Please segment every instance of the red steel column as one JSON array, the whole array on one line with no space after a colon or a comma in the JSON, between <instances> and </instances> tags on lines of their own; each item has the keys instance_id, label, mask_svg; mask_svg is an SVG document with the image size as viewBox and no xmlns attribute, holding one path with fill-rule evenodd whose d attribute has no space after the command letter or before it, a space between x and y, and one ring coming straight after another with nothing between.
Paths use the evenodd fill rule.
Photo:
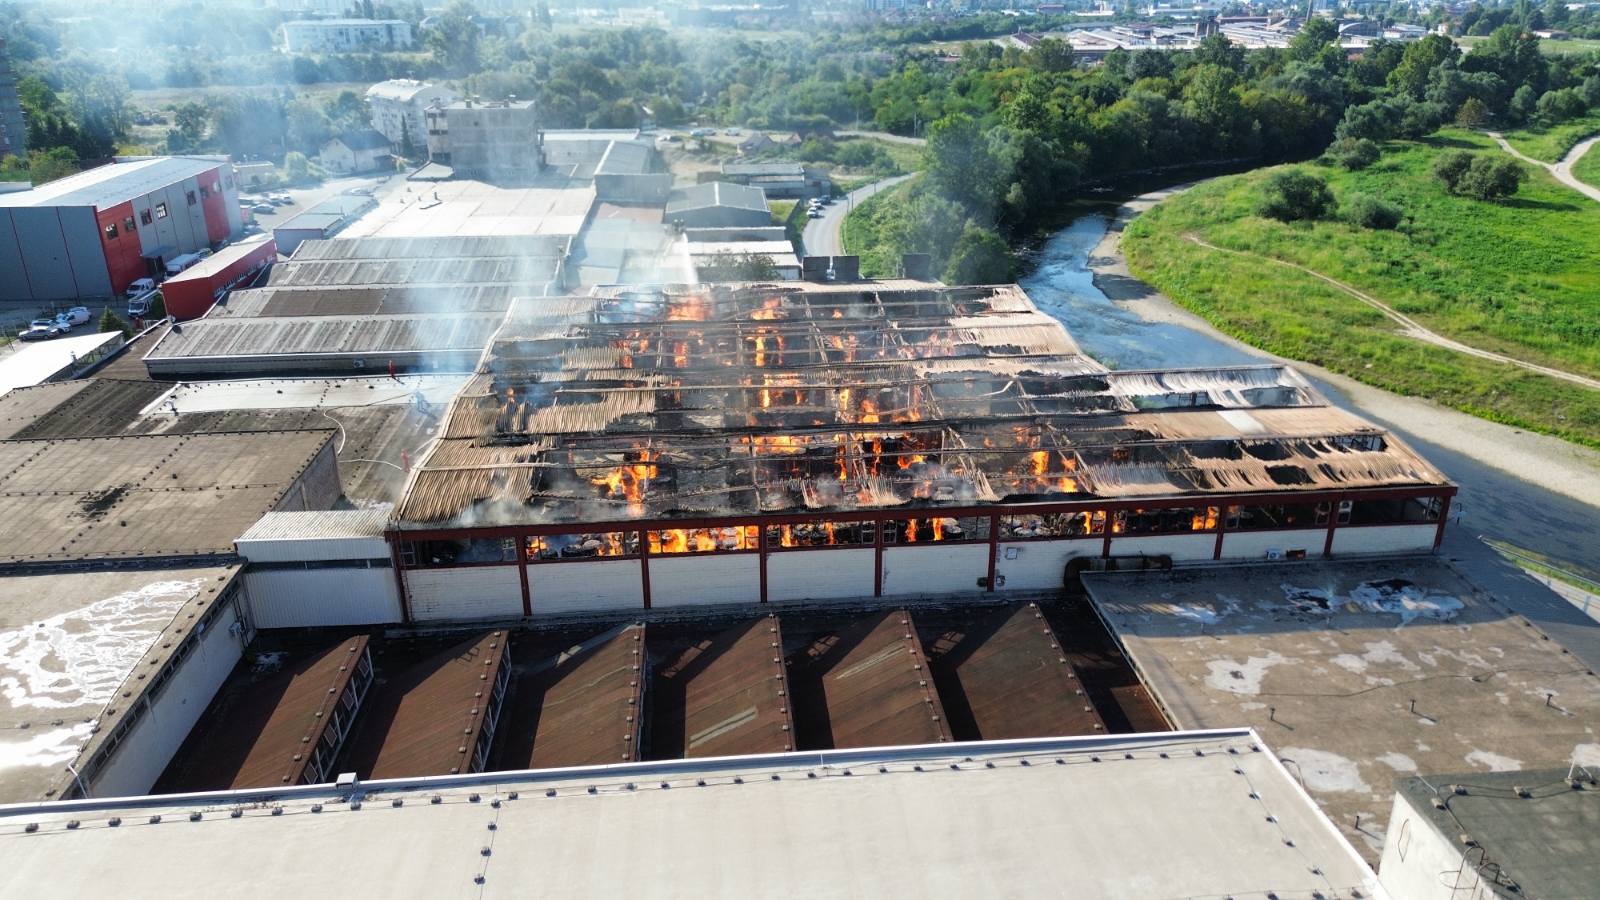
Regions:
<instances>
[{"instance_id":1,"label":"red steel column","mask_svg":"<svg viewBox=\"0 0 1600 900\"><path fill-rule=\"evenodd\" d=\"M884 545L883 530L887 525L887 519L874 522L875 532L874 546L875 554L874 597L882 597L883 579Z\"/></svg>"},{"instance_id":2,"label":"red steel column","mask_svg":"<svg viewBox=\"0 0 1600 900\"><path fill-rule=\"evenodd\" d=\"M410 624L411 620L407 590L398 551L399 543L399 537L391 533L387 536L390 548L392 568L395 574L401 607L402 624Z\"/></svg>"},{"instance_id":3,"label":"red steel column","mask_svg":"<svg viewBox=\"0 0 1600 900\"><path fill-rule=\"evenodd\" d=\"M532 611L527 552L528 534L519 534L514 538L517 542L517 554L524 617L531 617Z\"/></svg>"},{"instance_id":4,"label":"red steel column","mask_svg":"<svg viewBox=\"0 0 1600 900\"><path fill-rule=\"evenodd\" d=\"M761 525L758 532L759 584L759 602L764 604L768 602L768 570L767 566L768 558L767 526Z\"/></svg>"},{"instance_id":5,"label":"red steel column","mask_svg":"<svg viewBox=\"0 0 1600 900\"><path fill-rule=\"evenodd\" d=\"M651 593L649 573L649 555L648 530L641 529L638 533L639 537L643 608L647 610L651 608Z\"/></svg>"},{"instance_id":6,"label":"red steel column","mask_svg":"<svg viewBox=\"0 0 1600 900\"><path fill-rule=\"evenodd\" d=\"M992 592L996 590L998 538L1000 519L998 514L990 515L988 552L987 591Z\"/></svg>"},{"instance_id":7,"label":"red steel column","mask_svg":"<svg viewBox=\"0 0 1600 900\"><path fill-rule=\"evenodd\" d=\"M1225 504L1219 508L1221 513L1218 520L1217 534L1215 543L1213 561L1222 560L1222 552L1225 532L1227 527L1228 511L1230 507Z\"/></svg>"},{"instance_id":8,"label":"red steel column","mask_svg":"<svg viewBox=\"0 0 1600 900\"><path fill-rule=\"evenodd\" d=\"M1447 523L1452 497L1447 494L1442 496L1442 504L1435 538L1432 550L1437 551L1441 545Z\"/></svg>"},{"instance_id":9,"label":"red steel column","mask_svg":"<svg viewBox=\"0 0 1600 900\"><path fill-rule=\"evenodd\" d=\"M1323 559L1331 558L1334 536L1337 526L1339 508L1342 499L1329 500L1329 522L1323 550Z\"/></svg>"}]
</instances>

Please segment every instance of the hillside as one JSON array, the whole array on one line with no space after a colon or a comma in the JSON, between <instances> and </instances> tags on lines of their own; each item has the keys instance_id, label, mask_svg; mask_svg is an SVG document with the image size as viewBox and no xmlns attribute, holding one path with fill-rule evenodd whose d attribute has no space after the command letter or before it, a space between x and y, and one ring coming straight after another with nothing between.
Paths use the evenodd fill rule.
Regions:
<instances>
[{"instance_id":1,"label":"hillside","mask_svg":"<svg viewBox=\"0 0 1600 900\"><path fill-rule=\"evenodd\" d=\"M1377 310L1320 279L1271 260L1295 263L1366 292L1437 333L1471 346L1589 377L1600 376L1600 253L1600 206L1560 185L1543 172L1531 172L1519 195L1500 203L1450 196L1430 171L1435 157L1451 148L1498 154L1487 137L1448 129L1425 141L1389 143L1381 160L1362 172L1312 165L1302 167L1325 177L1341 204L1360 192L1400 205L1407 218L1396 231L1368 230L1334 219L1289 225L1254 214L1261 183L1273 169L1216 179L1153 209L1128 227L1123 243L1133 271L1178 302L1243 340L1290 358L1306 360L1399 393L1420 395L1480 416L1600 446L1600 391L1427 344L1400 334L1397 326ZM1232 252L1220 252L1195 244L1191 235Z\"/></svg>"}]
</instances>

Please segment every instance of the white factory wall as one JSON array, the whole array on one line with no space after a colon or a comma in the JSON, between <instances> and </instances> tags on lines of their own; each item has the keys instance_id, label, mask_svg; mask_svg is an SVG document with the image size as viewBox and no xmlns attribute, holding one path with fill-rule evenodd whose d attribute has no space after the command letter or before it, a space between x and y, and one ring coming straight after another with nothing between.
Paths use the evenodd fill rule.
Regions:
<instances>
[{"instance_id":1,"label":"white factory wall","mask_svg":"<svg viewBox=\"0 0 1600 900\"><path fill-rule=\"evenodd\" d=\"M1211 560L1215 553L1216 533L1162 535L1131 537L1114 537L1111 546L1111 556L1132 556L1143 555L1150 556L1169 555L1177 562L1186 561ZM1321 544L1316 549L1320 554Z\"/></svg>"},{"instance_id":2,"label":"white factory wall","mask_svg":"<svg viewBox=\"0 0 1600 900\"><path fill-rule=\"evenodd\" d=\"M514 565L409 570L405 572L407 594L412 618L418 621L503 619L523 616L519 567Z\"/></svg>"},{"instance_id":3,"label":"white factory wall","mask_svg":"<svg viewBox=\"0 0 1600 900\"><path fill-rule=\"evenodd\" d=\"M400 601L392 567L368 568L363 566L290 570L249 570L245 576L246 593L249 599L252 620L257 628L273 628L389 624L403 621Z\"/></svg>"},{"instance_id":4,"label":"white factory wall","mask_svg":"<svg viewBox=\"0 0 1600 900\"><path fill-rule=\"evenodd\" d=\"M988 575L988 547L987 543L971 544L946 544L932 543L924 546L886 548L884 552L882 592L884 596L933 595L979 591L978 580Z\"/></svg>"},{"instance_id":5,"label":"white factory wall","mask_svg":"<svg viewBox=\"0 0 1600 900\"><path fill-rule=\"evenodd\" d=\"M370 537L242 539L234 542L238 553L253 563L346 560L388 560L390 556L389 544L380 536Z\"/></svg>"},{"instance_id":6,"label":"white factory wall","mask_svg":"<svg viewBox=\"0 0 1600 900\"><path fill-rule=\"evenodd\" d=\"M1248 560L1265 559L1269 550L1304 550L1308 556L1321 556L1328 532L1325 527L1312 530L1245 532L1229 532L1223 536L1222 559L1243 559Z\"/></svg>"},{"instance_id":7,"label":"white factory wall","mask_svg":"<svg viewBox=\"0 0 1600 900\"><path fill-rule=\"evenodd\" d=\"M142 796L147 794L242 656L243 638L232 631L238 617L236 604L229 602L198 638L198 646L183 660L167 682L147 698L149 706L93 778L90 790L93 796Z\"/></svg>"},{"instance_id":8,"label":"white factory wall","mask_svg":"<svg viewBox=\"0 0 1600 900\"><path fill-rule=\"evenodd\" d=\"M999 543L997 560L997 577L1002 576L1004 580L998 589L1031 591L1060 589L1063 585L1066 565L1070 559L1077 557L1099 558L1103 549L1103 539L1096 537L1083 539Z\"/></svg>"},{"instance_id":9,"label":"white factory wall","mask_svg":"<svg viewBox=\"0 0 1600 900\"><path fill-rule=\"evenodd\" d=\"M759 602L759 559L756 553L729 553L687 557L651 557L649 564L652 608L690 605Z\"/></svg>"},{"instance_id":10,"label":"white factory wall","mask_svg":"<svg viewBox=\"0 0 1600 900\"><path fill-rule=\"evenodd\" d=\"M1403 795L1396 793L1379 866L1379 880L1390 896L1407 900L1493 900L1497 896L1477 874L1474 867L1464 862L1462 845L1449 839L1413 808Z\"/></svg>"},{"instance_id":11,"label":"white factory wall","mask_svg":"<svg viewBox=\"0 0 1600 900\"><path fill-rule=\"evenodd\" d=\"M767 565L768 601L820 600L871 597L874 592L875 550L864 548L814 551L774 552L769 555Z\"/></svg>"},{"instance_id":12,"label":"white factory wall","mask_svg":"<svg viewBox=\"0 0 1600 900\"><path fill-rule=\"evenodd\" d=\"M1350 527L1335 529L1332 551L1333 555L1350 554L1412 553L1432 549L1437 532L1437 523L1421 523L1408 525Z\"/></svg>"},{"instance_id":13,"label":"white factory wall","mask_svg":"<svg viewBox=\"0 0 1600 900\"><path fill-rule=\"evenodd\" d=\"M532 611L535 616L595 610L637 610L643 608L641 564L636 560L610 560L590 562L565 562L530 565L528 571Z\"/></svg>"}]
</instances>

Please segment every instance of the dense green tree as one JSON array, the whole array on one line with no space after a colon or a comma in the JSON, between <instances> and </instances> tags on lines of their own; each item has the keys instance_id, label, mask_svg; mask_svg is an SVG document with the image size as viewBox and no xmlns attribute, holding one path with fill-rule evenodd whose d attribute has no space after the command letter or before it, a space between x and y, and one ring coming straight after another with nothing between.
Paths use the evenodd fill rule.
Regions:
<instances>
[{"instance_id":1,"label":"dense green tree","mask_svg":"<svg viewBox=\"0 0 1600 900\"><path fill-rule=\"evenodd\" d=\"M1009 282L1013 276L1013 261L1005 241L992 231L968 223L955 243L943 272L942 279L946 284L991 284Z\"/></svg>"},{"instance_id":2,"label":"dense green tree","mask_svg":"<svg viewBox=\"0 0 1600 900\"><path fill-rule=\"evenodd\" d=\"M991 209L993 200L994 162L989 153L988 143L977 122L967 115L955 115L939 119L929 128L926 153L927 176L942 194L958 203L971 214L986 217Z\"/></svg>"},{"instance_id":3,"label":"dense green tree","mask_svg":"<svg viewBox=\"0 0 1600 900\"><path fill-rule=\"evenodd\" d=\"M1453 63L1459 55L1459 50L1451 39L1441 35L1431 34L1408 45L1399 64L1388 74L1387 83L1392 92L1408 95L1417 100L1423 100L1433 71L1448 61Z\"/></svg>"},{"instance_id":4,"label":"dense green tree","mask_svg":"<svg viewBox=\"0 0 1600 900\"><path fill-rule=\"evenodd\" d=\"M1260 215L1286 222L1324 218L1336 208L1336 200L1324 179L1297 169L1288 169L1276 172L1266 179L1257 209Z\"/></svg>"}]
</instances>

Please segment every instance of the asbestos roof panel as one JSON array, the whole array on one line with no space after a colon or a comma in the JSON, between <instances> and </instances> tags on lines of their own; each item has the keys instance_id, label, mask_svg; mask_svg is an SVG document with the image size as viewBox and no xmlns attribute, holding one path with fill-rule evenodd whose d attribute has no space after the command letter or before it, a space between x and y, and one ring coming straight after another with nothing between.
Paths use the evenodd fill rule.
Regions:
<instances>
[{"instance_id":1,"label":"asbestos roof panel","mask_svg":"<svg viewBox=\"0 0 1600 900\"><path fill-rule=\"evenodd\" d=\"M688 210L719 206L764 211L768 209L765 194L760 188L726 182L710 182L672 190L666 205L667 216Z\"/></svg>"},{"instance_id":2,"label":"asbestos roof panel","mask_svg":"<svg viewBox=\"0 0 1600 900\"><path fill-rule=\"evenodd\" d=\"M267 318L203 319L183 324L182 329L173 329L146 357L151 360L233 357L240 358L311 354L346 354L470 350L483 347L500 322L500 315L487 315L271 317Z\"/></svg>"},{"instance_id":3,"label":"asbestos roof panel","mask_svg":"<svg viewBox=\"0 0 1600 900\"><path fill-rule=\"evenodd\" d=\"M957 700L946 694L945 702L953 711L957 702L964 702L981 739L988 740L1054 735L1086 735L1106 732L1105 726L1051 628L1036 604L1026 603L1001 610L968 629L959 644L936 663L936 669L948 673L960 696Z\"/></svg>"},{"instance_id":4,"label":"asbestos roof panel","mask_svg":"<svg viewBox=\"0 0 1600 900\"><path fill-rule=\"evenodd\" d=\"M516 288L507 285L398 285L375 287L349 287L265 288L236 290L212 307L207 319L344 315L400 315L433 313L474 314L502 312L510 307Z\"/></svg>"},{"instance_id":5,"label":"asbestos roof panel","mask_svg":"<svg viewBox=\"0 0 1600 900\"><path fill-rule=\"evenodd\" d=\"M658 758L692 758L793 751L794 725L790 713L780 625L776 616L769 616L731 627L684 650L657 672L651 689L651 754Z\"/></svg>"},{"instance_id":6,"label":"asbestos roof panel","mask_svg":"<svg viewBox=\"0 0 1600 900\"><path fill-rule=\"evenodd\" d=\"M238 538L237 542L336 539L382 537L387 521L387 511L379 507L359 509L292 511L277 511L267 513Z\"/></svg>"},{"instance_id":7,"label":"asbestos roof panel","mask_svg":"<svg viewBox=\"0 0 1600 900\"><path fill-rule=\"evenodd\" d=\"M952 739L910 612L903 609L870 616L840 634L837 644L814 664L820 668L820 685L826 704L827 740L821 747L837 749L945 742Z\"/></svg>"},{"instance_id":8,"label":"asbestos roof panel","mask_svg":"<svg viewBox=\"0 0 1600 900\"><path fill-rule=\"evenodd\" d=\"M177 183L229 165L225 159L194 157L158 157L133 160L94 167L27 191L0 194L0 207L87 206L102 210Z\"/></svg>"},{"instance_id":9,"label":"asbestos roof panel","mask_svg":"<svg viewBox=\"0 0 1600 900\"><path fill-rule=\"evenodd\" d=\"M526 684L519 685L519 695L513 698L518 707L528 705L537 710L537 723L531 735L507 734L507 741L517 747L528 747L526 756L509 761L518 768L546 768L626 762L639 759L641 710L646 673L645 625L622 626L569 650L549 662ZM517 718L508 716L501 721L512 724ZM520 696L525 689L531 696Z\"/></svg>"},{"instance_id":10,"label":"asbestos roof panel","mask_svg":"<svg viewBox=\"0 0 1600 900\"><path fill-rule=\"evenodd\" d=\"M343 764L356 770L362 778L380 779L459 774L474 771L473 756L481 731L489 725L493 690L502 666L509 665L507 632L494 631L476 635L400 672L389 672L373 689L362 711L361 735L354 738Z\"/></svg>"}]
</instances>

